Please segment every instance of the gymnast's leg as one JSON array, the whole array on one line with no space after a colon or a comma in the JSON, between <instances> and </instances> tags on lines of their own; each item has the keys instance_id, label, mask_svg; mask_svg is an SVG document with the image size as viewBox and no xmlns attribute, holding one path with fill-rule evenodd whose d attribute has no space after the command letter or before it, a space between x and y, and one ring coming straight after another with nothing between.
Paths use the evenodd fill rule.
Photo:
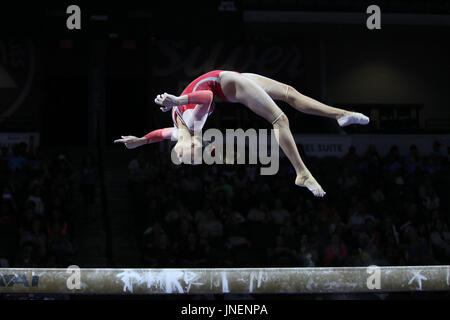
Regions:
<instances>
[{"instance_id":1,"label":"gymnast's leg","mask_svg":"<svg viewBox=\"0 0 450 320\"><path fill-rule=\"evenodd\" d=\"M273 124L275 130L277 141L295 169L297 177L294 183L299 186L306 187L316 196L323 197L325 193L320 185L316 181L303 162L298 151L293 137L289 127L289 122L287 117L271 98L259 85L237 73L223 71L220 75L220 83L223 91L228 100L232 102L238 102L245 105L254 112Z\"/></svg>"},{"instance_id":2,"label":"gymnast's leg","mask_svg":"<svg viewBox=\"0 0 450 320\"><path fill-rule=\"evenodd\" d=\"M362 114L332 107L306 96L300 93L293 87L263 76L251 73L242 73L243 76L255 82L265 90L272 99L284 101L297 110L304 113L332 118L338 121L339 125L343 127L352 124L360 124L364 125L369 123L369 118Z\"/></svg>"}]
</instances>

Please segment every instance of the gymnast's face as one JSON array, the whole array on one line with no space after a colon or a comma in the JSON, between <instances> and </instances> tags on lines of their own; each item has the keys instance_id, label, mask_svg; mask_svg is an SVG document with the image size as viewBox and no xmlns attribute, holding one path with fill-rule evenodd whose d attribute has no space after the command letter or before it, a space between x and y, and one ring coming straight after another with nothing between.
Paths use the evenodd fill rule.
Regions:
<instances>
[{"instance_id":1,"label":"gymnast's face","mask_svg":"<svg viewBox=\"0 0 450 320\"><path fill-rule=\"evenodd\" d=\"M173 150L175 153L177 158L181 163L190 164L195 164L194 162L195 158L194 155L197 154L196 159L201 159L202 153L202 144L201 137L197 136L185 126L177 117L178 130L177 134L178 136L178 140Z\"/></svg>"},{"instance_id":2,"label":"gymnast's face","mask_svg":"<svg viewBox=\"0 0 450 320\"><path fill-rule=\"evenodd\" d=\"M202 147L201 141L196 137L189 134L179 134L179 138L174 148L177 157L180 162L186 164L194 164L194 154L199 153L201 154L197 155L201 157Z\"/></svg>"}]
</instances>

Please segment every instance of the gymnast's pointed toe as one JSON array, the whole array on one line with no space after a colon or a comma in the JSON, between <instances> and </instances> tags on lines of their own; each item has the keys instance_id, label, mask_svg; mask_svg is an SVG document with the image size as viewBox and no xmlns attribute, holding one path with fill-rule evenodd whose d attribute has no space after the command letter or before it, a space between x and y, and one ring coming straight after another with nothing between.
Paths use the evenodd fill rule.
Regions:
<instances>
[{"instance_id":1,"label":"gymnast's pointed toe","mask_svg":"<svg viewBox=\"0 0 450 320\"><path fill-rule=\"evenodd\" d=\"M337 120L339 125L343 127L353 124L367 125L370 121L369 117L368 117L361 113L352 113L341 117Z\"/></svg>"}]
</instances>

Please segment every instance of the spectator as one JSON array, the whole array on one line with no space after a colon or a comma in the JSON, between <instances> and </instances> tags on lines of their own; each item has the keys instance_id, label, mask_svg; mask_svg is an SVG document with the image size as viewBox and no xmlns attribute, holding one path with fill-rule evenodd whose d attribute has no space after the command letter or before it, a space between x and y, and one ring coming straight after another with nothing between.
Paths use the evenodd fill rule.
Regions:
<instances>
[{"instance_id":1,"label":"spectator","mask_svg":"<svg viewBox=\"0 0 450 320\"><path fill-rule=\"evenodd\" d=\"M15 243L17 235L17 231L18 223L17 219L16 214L13 209L13 205L9 199L2 199L0 202L0 257L7 260L11 260L13 257L16 249Z\"/></svg>"},{"instance_id":2,"label":"spectator","mask_svg":"<svg viewBox=\"0 0 450 320\"><path fill-rule=\"evenodd\" d=\"M47 240L44 227L42 221L37 217L33 219L30 229L24 229L20 237L19 244L21 246L25 244L28 244L32 246L34 250L34 257L37 263L40 263L44 258L46 254L47 247Z\"/></svg>"},{"instance_id":3,"label":"spectator","mask_svg":"<svg viewBox=\"0 0 450 320\"><path fill-rule=\"evenodd\" d=\"M340 237L336 234L331 235L331 242L326 248L324 253L323 260L325 266L334 266L345 265L345 260L347 256L347 248L345 244L341 242Z\"/></svg>"},{"instance_id":4,"label":"spectator","mask_svg":"<svg viewBox=\"0 0 450 320\"><path fill-rule=\"evenodd\" d=\"M88 217L92 217L94 212L93 208L95 197L95 190L97 179L97 170L93 158L92 154L89 153L84 157L80 174L80 190L83 197L83 201L85 206L84 210Z\"/></svg>"},{"instance_id":5,"label":"spectator","mask_svg":"<svg viewBox=\"0 0 450 320\"><path fill-rule=\"evenodd\" d=\"M12 172L19 171L24 167L27 161L27 157L26 153L27 147L26 143L20 143L13 145L11 148L11 153L7 152L7 150L4 150L4 159L7 161L8 165L8 170Z\"/></svg>"},{"instance_id":6,"label":"spectator","mask_svg":"<svg viewBox=\"0 0 450 320\"><path fill-rule=\"evenodd\" d=\"M257 207L252 207L249 211L247 217L248 220L254 222L262 222L266 219L267 211L267 207L264 202L260 202Z\"/></svg>"},{"instance_id":7,"label":"spectator","mask_svg":"<svg viewBox=\"0 0 450 320\"><path fill-rule=\"evenodd\" d=\"M412 146L411 144L409 151L409 155L405 157L406 172L409 174L413 173L415 170L421 167L421 163L417 146L413 144Z\"/></svg>"},{"instance_id":8,"label":"spectator","mask_svg":"<svg viewBox=\"0 0 450 320\"><path fill-rule=\"evenodd\" d=\"M206 260L206 251L204 247L199 244L196 234L191 232L187 237L187 241L183 243L181 250L180 263L189 268L196 268L200 267L205 266Z\"/></svg>"},{"instance_id":9,"label":"spectator","mask_svg":"<svg viewBox=\"0 0 450 320\"><path fill-rule=\"evenodd\" d=\"M301 238L298 254L299 254L299 261L301 266L304 267L315 267L317 262L318 258L317 250L310 244L308 240L308 237L305 233Z\"/></svg>"},{"instance_id":10,"label":"spectator","mask_svg":"<svg viewBox=\"0 0 450 320\"><path fill-rule=\"evenodd\" d=\"M223 224L217 217L215 213L212 209L207 209L206 212L205 218L202 222L201 220L197 226L197 229L200 235L201 236L209 238L217 238L222 236L223 234Z\"/></svg>"},{"instance_id":11,"label":"spectator","mask_svg":"<svg viewBox=\"0 0 450 320\"><path fill-rule=\"evenodd\" d=\"M153 236L154 241L152 242L150 241L146 243L145 249L144 262L146 266L151 267L160 266L167 267L171 267L175 262L175 256L168 253L170 249L170 244L168 236L164 233L158 233Z\"/></svg>"},{"instance_id":12,"label":"spectator","mask_svg":"<svg viewBox=\"0 0 450 320\"><path fill-rule=\"evenodd\" d=\"M37 267L37 263L34 259L34 253L33 246L29 243L24 243L20 248L19 254L17 259L14 264L14 266L24 268L32 268Z\"/></svg>"},{"instance_id":13,"label":"spectator","mask_svg":"<svg viewBox=\"0 0 450 320\"><path fill-rule=\"evenodd\" d=\"M349 189L355 186L358 182L357 176L350 172L350 171L348 167L344 167L342 174L342 176L338 178L338 182L341 188L345 190L345 189Z\"/></svg>"},{"instance_id":14,"label":"spectator","mask_svg":"<svg viewBox=\"0 0 450 320\"><path fill-rule=\"evenodd\" d=\"M143 152L139 152L136 158L130 161L128 168L129 181L133 188L137 185L139 185L143 183L148 179L150 172L150 167L149 162L145 159L144 154ZM132 189L135 190L134 188Z\"/></svg>"},{"instance_id":15,"label":"spectator","mask_svg":"<svg viewBox=\"0 0 450 320\"><path fill-rule=\"evenodd\" d=\"M280 198L276 198L274 208L270 213L273 223L274 223L278 226L280 226L286 223L290 216L289 212L284 208Z\"/></svg>"},{"instance_id":16,"label":"spectator","mask_svg":"<svg viewBox=\"0 0 450 320\"><path fill-rule=\"evenodd\" d=\"M48 246L51 253L56 255L58 265L68 265L69 261L71 261L73 254L73 249L72 245L69 240L67 229L68 229L66 224L62 224L59 220L51 221L48 227Z\"/></svg>"},{"instance_id":17,"label":"spectator","mask_svg":"<svg viewBox=\"0 0 450 320\"><path fill-rule=\"evenodd\" d=\"M361 159L356 153L356 147L354 146L350 146L349 149L348 153L343 157L343 163L346 168L354 169L358 168Z\"/></svg>"},{"instance_id":18,"label":"spectator","mask_svg":"<svg viewBox=\"0 0 450 320\"><path fill-rule=\"evenodd\" d=\"M30 196L26 200L34 203L35 213L38 215L43 216L45 207L44 202L42 198L42 190L40 186L39 185L35 185L30 193Z\"/></svg>"},{"instance_id":19,"label":"spectator","mask_svg":"<svg viewBox=\"0 0 450 320\"><path fill-rule=\"evenodd\" d=\"M287 245L283 236L279 235L275 237L275 242L273 247L269 248L268 253L268 257L273 267L284 267L291 266L296 264L298 260L297 253Z\"/></svg>"},{"instance_id":20,"label":"spectator","mask_svg":"<svg viewBox=\"0 0 450 320\"><path fill-rule=\"evenodd\" d=\"M450 256L450 234L447 223L443 223L441 219L436 219L433 224L430 236L431 243L433 248L433 252L438 256L443 258L443 263L448 263Z\"/></svg>"},{"instance_id":21,"label":"spectator","mask_svg":"<svg viewBox=\"0 0 450 320\"><path fill-rule=\"evenodd\" d=\"M439 171L441 168L445 163L445 157L442 151L441 144L437 139L433 144L431 156L429 158L430 162L429 160L430 171L431 173Z\"/></svg>"},{"instance_id":22,"label":"spectator","mask_svg":"<svg viewBox=\"0 0 450 320\"><path fill-rule=\"evenodd\" d=\"M413 227L408 227L405 232L406 243L404 246L404 252L406 260L409 265L427 265L434 264L430 248L430 246L424 238L418 236L416 229Z\"/></svg>"}]
</instances>

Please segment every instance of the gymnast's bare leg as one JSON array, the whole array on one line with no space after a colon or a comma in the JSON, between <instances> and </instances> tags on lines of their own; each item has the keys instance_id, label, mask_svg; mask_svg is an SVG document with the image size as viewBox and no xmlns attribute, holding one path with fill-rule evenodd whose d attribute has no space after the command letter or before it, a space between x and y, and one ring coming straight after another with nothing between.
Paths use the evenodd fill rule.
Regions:
<instances>
[{"instance_id":1,"label":"gymnast's bare leg","mask_svg":"<svg viewBox=\"0 0 450 320\"><path fill-rule=\"evenodd\" d=\"M263 88L272 99L284 101L300 112L308 114L331 118L337 120L339 125L342 127L352 124L359 124L364 125L369 123L369 118L362 114L332 107L299 93L296 89L291 86L263 76L251 73L242 73L243 76L253 81Z\"/></svg>"},{"instance_id":2,"label":"gymnast's bare leg","mask_svg":"<svg viewBox=\"0 0 450 320\"><path fill-rule=\"evenodd\" d=\"M254 112L270 122L276 130L276 137L280 146L292 164L296 172L295 184L299 186L306 187L317 197L323 197L326 193L312 175L303 162L298 151L293 137L289 127L289 122L287 117L263 88L249 78L237 73L224 71L220 75L220 84L225 95L229 101L242 103Z\"/></svg>"}]
</instances>

